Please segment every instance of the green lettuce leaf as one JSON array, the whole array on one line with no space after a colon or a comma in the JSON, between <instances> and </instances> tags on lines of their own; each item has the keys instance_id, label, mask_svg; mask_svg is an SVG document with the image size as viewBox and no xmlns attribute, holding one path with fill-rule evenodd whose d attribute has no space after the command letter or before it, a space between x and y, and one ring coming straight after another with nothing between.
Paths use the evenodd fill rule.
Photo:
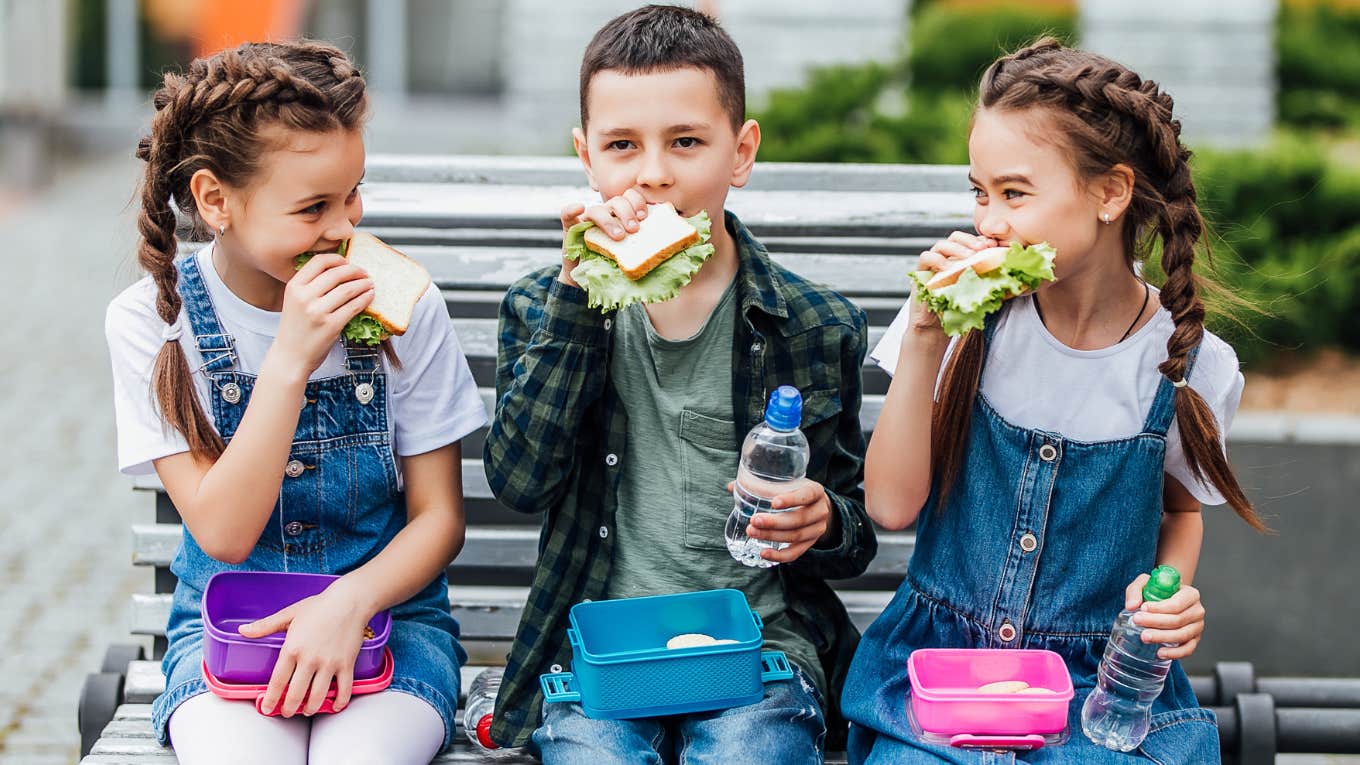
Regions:
<instances>
[{"instance_id":1,"label":"green lettuce leaf","mask_svg":"<svg viewBox=\"0 0 1360 765\"><path fill-rule=\"evenodd\" d=\"M1036 288L1044 282L1054 280L1053 263L1056 252L1049 244L1043 243L1023 247L1018 243L1012 243L1001 266L990 273L979 275L971 269L963 272L959 279L953 284L935 291L926 290L924 286L936 272L930 271L916 271L910 275L916 292L920 295L927 308L938 315L945 333L957 337L973 329L983 329L986 316L999 309L1005 299Z\"/></svg>"},{"instance_id":2,"label":"green lettuce leaf","mask_svg":"<svg viewBox=\"0 0 1360 765\"><path fill-rule=\"evenodd\" d=\"M620 309L634 303L648 303L665 301L677 295L715 250L711 242L711 222L705 210L686 220L699 231L700 242L673 255L635 282L621 271L613 260L588 248L584 239L585 231L595 225L588 221L574 225L565 233L563 249L565 256L579 264L571 271L571 276L587 293L589 306L606 312Z\"/></svg>"},{"instance_id":3,"label":"green lettuce leaf","mask_svg":"<svg viewBox=\"0 0 1360 765\"><path fill-rule=\"evenodd\" d=\"M378 345L390 336L377 320L365 313L361 312L347 323L342 329L341 338L360 344L371 346ZM295 270L301 269L316 253L307 252L296 257L294 262ZM341 243L338 252L343 258L346 254L348 240Z\"/></svg>"}]
</instances>

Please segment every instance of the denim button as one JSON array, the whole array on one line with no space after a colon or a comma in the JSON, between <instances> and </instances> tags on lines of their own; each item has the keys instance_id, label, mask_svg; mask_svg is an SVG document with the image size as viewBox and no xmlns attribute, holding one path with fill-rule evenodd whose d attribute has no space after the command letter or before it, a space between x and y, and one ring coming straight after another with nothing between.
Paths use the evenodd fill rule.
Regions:
<instances>
[{"instance_id":1,"label":"denim button","mask_svg":"<svg viewBox=\"0 0 1360 765\"><path fill-rule=\"evenodd\" d=\"M1051 462L1057 457L1057 450L1053 445L1045 443L1039 450L1039 454L1041 459L1046 462Z\"/></svg>"},{"instance_id":2,"label":"denim button","mask_svg":"<svg viewBox=\"0 0 1360 765\"><path fill-rule=\"evenodd\" d=\"M611 453L605 456L605 465L612 467L617 465L619 460L617 454Z\"/></svg>"},{"instance_id":3,"label":"denim button","mask_svg":"<svg viewBox=\"0 0 1360 765\"><path fill-rule=\"evenodd\" d=\"M1022 550L1027 553L1032 552L1037 548L1037 537L1031 533L1027 532L1019 538L1019 545Z\"/></svg>"},{"instance_id":4,"label":"denim button","mask_svg":"<svg viewBox=\"0 0 1360 765\"><path fill-rule=\"evenodd\" d=\"M373 386L367 382L357 384L354 390L354 394L359 403L363 404L367 404L374 398L375 392Z\"/></svg>"},{"instance_id":5,"label":"denim button","mask_svg":"<svg viewBox=\"0 0 1360 765\"><path fill-rule=\"evenodd\" d=\"M607 538L609 534L609 530L608 530L607 526L601 526L599 529L599 536L603 539Z\"/></svg>"},{"instance_id":6,"label":"denim button","mask_svg":"<svg viewBox=\"0 0 1360 765\"><path fill-rule=\"evenodd\" d=\"M223 400L230 404L236 404L241 400L242 394L239 385L233 382L229 382L221 387L221 396Z\"/></svg>"},{"instance_id":7,"label":"denim button","mask_svg":"<svg viewBox=\"0 0 1360 765\"><path fill-rule=\"evenodd\" d=\"M609 331L612 329L613 323L612 319L606 318L603 323L603 327L605 331Z\"/></svg>"},{"instance_id":8,"label":"denim button","mask_svg":"<svg viewBox=\"0 0 1360 765\"><path fill-rule=\"evenodd\" d=\"M305 467L301 461L296 459L293 459L288 462L285 467L285 473L288 477L295 478L299 477L304 471Z\"/></svg>"},{"instance_id":9,"label":"denim button","mask_svg":"<svg viewBox=\"0 0 1360 765\"><path fill-rule=\"evenodd\" d=\"M1004 622L998 631L998 637L1004 642L1009 642L1015 639L1017 632L1014 626L1008 622Z\"/></svg>"},{"instance_id":10,"label":"denim button","mask_svg":"<svg viewBox=\"0 0 1360 765\"><path fill-rule=\"evenodd\" d=\"M297 521L293 521L285 525L284 528L285 533L291 536L296 536L302 533L304 529L303 524Z\"/></svg>"},{"instance_id":11,"label":"denim button","mask_svg":"<svg viewBox=\"0 0 1360 765\"><path fill-rule=\"evenodd\" d=\"M763 343L759 340L757 340L752 343L751 348L751 354L760 354L763 349Z\"/></svg>"}]
</instances>

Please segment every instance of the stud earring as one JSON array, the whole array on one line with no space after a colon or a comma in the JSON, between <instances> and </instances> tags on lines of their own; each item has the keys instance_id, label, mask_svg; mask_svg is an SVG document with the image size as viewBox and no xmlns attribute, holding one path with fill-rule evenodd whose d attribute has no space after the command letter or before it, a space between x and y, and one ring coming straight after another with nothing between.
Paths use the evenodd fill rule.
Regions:
<instances>
[{"instance_id":1,"label":"stud earring","mask_svg":"<svg viewBox=\"0 0 1360 765\"><path fill-rule=\"evenodd\" d=\"M1111 223L1111 217L1110 213L1106 212L1102 214L1102 218L1103 222L1107 225Z\"/></svg>"},{"instance_id":2,"label":"stud earring","mask_svg":"<svg viewBox=\"0 0 1360 765\"><path fill-rule=\"evenodd\" d=\"M218 232L219 236L225 235L225 228L226 228L225 224L220 224L218 228ZM1106 222L1108 223L1108 214L1107 218Z\"/></svg>"}]
</instances>

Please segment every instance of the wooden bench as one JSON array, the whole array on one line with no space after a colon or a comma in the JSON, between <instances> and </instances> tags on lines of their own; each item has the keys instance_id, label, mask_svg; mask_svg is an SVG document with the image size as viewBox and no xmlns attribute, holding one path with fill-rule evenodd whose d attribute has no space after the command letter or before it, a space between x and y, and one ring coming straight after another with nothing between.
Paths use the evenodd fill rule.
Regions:
<instances>
[{"instance_id":1,"label":"wooden bench","mask_svg":"<svg viewBox=\"0 0 1360 765\"><path fill-rule=\"evenodd\" d=\"M564 203L591 198L578 163L574 158L508 158L371 156L364 189L365 227L424 263L441 289L488 410L493 409L497 307L508 285L523 274L559 259L560 233L556 212ZM733 191L728 204L764 243L777 261L852 298L869 315L871 347L905 300L910 257L952 230L970 227L972 203L964 167L801 165L769 163L759 165L748 188ZM449 571L450 601L470 657L463 684L484 666L502 664L514 634L536 556L539 518L511 512L496 503L487 485L481 459L484 429L463 441L463 477L469 539ZM174 754L154 742L148 706L164 686L158 660L142 660L139 647L113 646L100 673L91 675L82 694L80 721L86 765L174 762ZM133 565L155 567L155 592L132 596L131 633L153 637L154 659L161 657L174 577L168 568L181 538L180 517L154 477L135 484L155 498L155 522L132 526ZM865 576L835 584L853 619L863 630L880 611L903 576L915 537L909 532L879 533L879 551ZM866 360L862 420L866 432L872 431L889 377ZM1230 707L1238 697L1199 677L1196 689L1217 701L1233 727L1225 731L1225 750L1232 751L1240 732ZM436 763L478 761L460 730L456 746Z\"/></svg>"}]
</instances>

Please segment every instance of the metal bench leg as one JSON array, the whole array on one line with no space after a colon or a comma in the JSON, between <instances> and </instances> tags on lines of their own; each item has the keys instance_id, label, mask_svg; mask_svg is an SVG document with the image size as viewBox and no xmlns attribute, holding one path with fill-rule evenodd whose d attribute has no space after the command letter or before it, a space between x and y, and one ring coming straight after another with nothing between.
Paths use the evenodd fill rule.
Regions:
<instances>
[{"instance_id":1,"label":"metal bench leg","mask_svg":"<svg viewBox=\"0 0 1360 765\"><path fill-rule=\"evenodd\" d=\"M86 756L112 718L122 700L127 669L130 662L143 659L144 651L140 645L130 644L114 644L107 649L100 672L87 675L81 691L77 713L78 728L81 738L81 757Z\"/></svg>"}]
</instances>

